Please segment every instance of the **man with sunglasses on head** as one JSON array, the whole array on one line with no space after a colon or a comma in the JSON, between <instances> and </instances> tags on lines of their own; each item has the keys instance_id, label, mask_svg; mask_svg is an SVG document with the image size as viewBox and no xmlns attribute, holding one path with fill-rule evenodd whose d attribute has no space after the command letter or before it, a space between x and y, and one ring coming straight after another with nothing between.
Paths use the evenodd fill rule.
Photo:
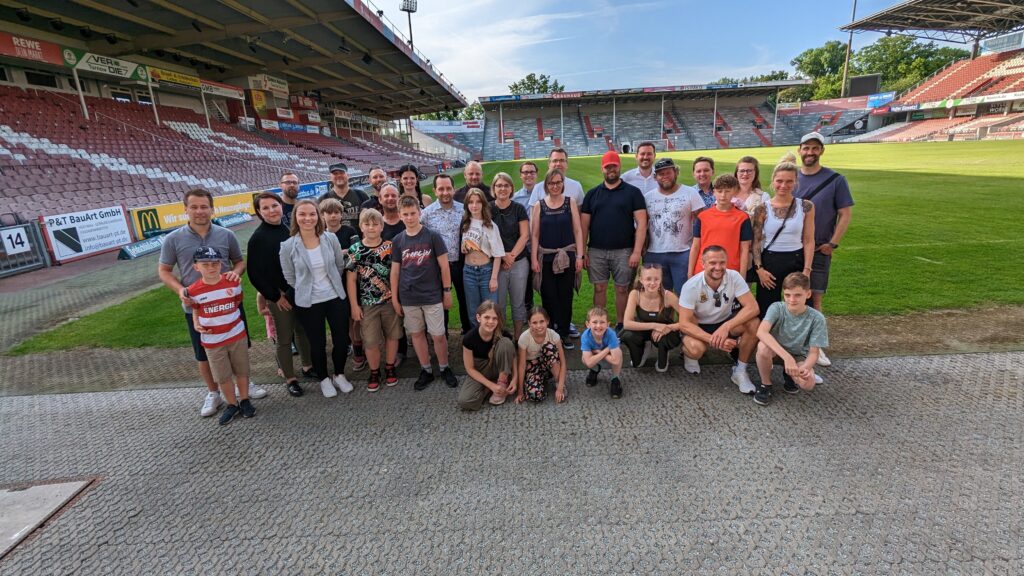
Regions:
<instances>
[{"instance_id":1,"label":"man with sunglasses on head","mask_svg":"<svg viewBox=\"0 0 1024 576\"><path fill-rule=\"evenodd\" d=\"M738 348L738 361L732 371L731 380L743 394L752 394L757 390L747 372L747 364L756 348L759 307L743 276L727 266L728 258L725 249L715 244L703 248L701 255L703 270L695 274L683 285L679 298L680 309L679 324L683 336L683 351L684 367L689 373L700 374L699 360L710 347L728 352Z\"/></svg>"}]
</instances>

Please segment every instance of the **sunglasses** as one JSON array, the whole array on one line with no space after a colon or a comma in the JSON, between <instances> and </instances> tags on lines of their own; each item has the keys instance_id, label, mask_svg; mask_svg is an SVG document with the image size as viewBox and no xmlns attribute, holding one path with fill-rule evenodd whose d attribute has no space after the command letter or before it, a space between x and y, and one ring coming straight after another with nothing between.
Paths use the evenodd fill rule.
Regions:
<instances>
[{"instance_id":1,"label":"sunglasses","mask_svg":"<svg viewBox=\"0 0 1024 576\"><path fill-rule=\"evenodd\" d=\"M714 301L714 305L716 308L720 308L722 304L722 300L728 302L730 297L718 291L714 291L712 295Z\"/></svg>"}]
</instances>

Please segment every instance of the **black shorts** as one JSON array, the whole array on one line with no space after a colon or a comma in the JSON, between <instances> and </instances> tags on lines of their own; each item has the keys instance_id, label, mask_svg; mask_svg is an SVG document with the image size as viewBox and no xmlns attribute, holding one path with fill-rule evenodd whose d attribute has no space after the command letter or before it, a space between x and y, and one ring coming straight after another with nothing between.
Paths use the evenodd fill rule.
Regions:
<instances>
[{"instance_id":1,"label":"black shorts","mask_svg":"<svg viewBox=\"0 0 1024 576\"><path fill-rule=\"evenodd\" d=\"M831 261L831 255L826 255L816 250L813 256L811 279L811 288L814 293L825 293L828 287Z\"/></svg>"},{"instance_id":2,"label":"black shorts","mask_svg":"<svg viewBox=\"0 0 1024 576\"><path fill-rule=\"evenodd\" d=\"M713 334L723 325L730 320L735 317L738 311L737 309L734 309L726 320L718 323L706 324L699 323L698 326L703 330L709 334Z\"/></svg>"}]
</instances>

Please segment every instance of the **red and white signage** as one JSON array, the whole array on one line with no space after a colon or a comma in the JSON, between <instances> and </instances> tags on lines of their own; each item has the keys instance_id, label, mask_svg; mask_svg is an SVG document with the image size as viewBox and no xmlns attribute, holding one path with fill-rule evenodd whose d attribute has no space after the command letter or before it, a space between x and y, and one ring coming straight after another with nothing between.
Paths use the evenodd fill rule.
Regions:
<instances>
[{"instance_id":1,"label":"red and white signage","mask_svg":"<svg viewBox=\"0 0 1024 576\"><path fill-rule=\"evenodd\" d=\"M226 84L203 79L201 82L201 86L203 93L212 96L217 96L231 99L244 100L245 98L244 89Z\"/></svg>"},{"instance_id":2,"label":"red and white signage","mask_svg":"<svg viewBox=\"0 0 1024 576\"><path fill-rule=\"evenodd\" d=\"M61 47L56 44L19 35L12 34L5 32L0 32L0 55L38 62L63 66L64 62L61 53Z\"/></svg>"}]
</instances>

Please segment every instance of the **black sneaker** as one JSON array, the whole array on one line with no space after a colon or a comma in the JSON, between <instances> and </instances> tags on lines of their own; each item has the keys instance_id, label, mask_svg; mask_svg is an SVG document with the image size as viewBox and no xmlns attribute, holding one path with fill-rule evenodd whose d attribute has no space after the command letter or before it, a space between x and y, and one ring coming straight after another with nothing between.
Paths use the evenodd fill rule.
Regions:
<instances>
[{"instance_id":1,"label":"black sneaker","mask_svg":"<svg viewBox=\"0 0 1024 576\"><path fill-rule=\"evenodd\" d=\"M599 371L591 369L592 370L588 370L588 373L586 377L586 384L591 387L596 386L598 379L598 375Z\"/></svg>"},{"instance_id":2,"label":"black sneaker","mask_svg":"<svg viewBox=\"0 0 1024 576\"><path fill-rule=\"evenodd\" d=\"M796 394L800 392L800 388L795 382L789 375L784 373L783 375L784 379L783 390L787 393L792 394Z\"/></svg>"},{"instance_id":3,"label":"black sneaker","mask_svg":"<svg viewBox=\"0 0 1024 576\"><path fill-rule=\"evenodd\" d=\"M292 381L287 384L287 390L290 395L294 397L298 397L302 396L304 392L300 385L299 385L298 381Z\"/></svg>"},{"instance_id":4,"label":"black sneaker","mask_svg":"<svg viewBox=\"0 0 1024 576\"><path fill-rule=\"evenodd\" d=\"M440 375L444 380L447 386L451 388L455 388L459 385L459 381L452 371L450 367L447 367L442 370Z\"/></svg>"},{"instance_id":5,"label":"black sneaker","mask_svg":"<svg viewBox=\"0 0 1024 576\"><path fill-rule=\"evenodd\" d=\"M252 404L249 399L245 399L240 402L239 406L241 413L244 418L251 418L255 416L256 412L255 408Z\"/></svg>"},{"instance_id":6,"label":"black sneaker","mask_svg":"<svg viewBox=\"0 0 1024 576\"><path fill-rule=\"evenodd\" d=\"M615 327L615 331L617 336L621 336L621 335L624 330L624 324L622 323L617 323Z\"/></svg>"},{"instance_id":7,"label":"black sneaker","mask_svg":"<svg viewBox=\"0 0 1024 576\"><path fill-rule=\"evenodd\" d=\"M224 410L221 415L219 419L219 425L227 425L236 417L241 413L240 408L236 405L228 405Z\"/></svg>"},{"instance_id":8,"label":"black sneaker","mask_svg":"<svg viewBox=\"0 0 1024 576\"><path fill-rule=\"evenodd\" d=\"M427 370L421 369L420 373L414 384L414 389L417 391L421 391L427 388L430 383L434 380L434 376L431 372Z\"/></svg>"},{"instance_id":9,"label":"black sneaker","mask_svg":"<svg viewBox=\"0 0 1024 576\"><path fill-rule=\"evenodd\" d=\"M566 350L574 350L576 346L575 345L569 338L564 338L562 339L563 347Z\"/></svg>"},{"instance_id":10,"label":"black sneaker","mask_svg":"<svg viewBox=\"0 0 1024 576\"><path fill-rule=\"evenodd\" d=\"M317 378L316 374L312 368L308 369L302 368L301 371L303 378L310 380L315 380L319 381L321 378Z\"/></svg>"},{"instance_id":11,"label":"black sneaker","mask_svg":"<svg viewBox=\"0 0 1024 576\"><path fill-rule=\"evenodd\" d=\"M620 399L623 391L620 379L617 377L612 377L610 384L610 395L612 399Z\"/></svg>"},{"instance_id":12,"label":"black sneaker","mask_svg":"<svg viewBox=\"0 0 1024 576\"><path fill-rule=\"evenodd\" d=\"M760 384L754 394L754 402L763 406L767 406L770 402L772 393L771 386L767 386Z\"/></svg>"}]
</instances>

